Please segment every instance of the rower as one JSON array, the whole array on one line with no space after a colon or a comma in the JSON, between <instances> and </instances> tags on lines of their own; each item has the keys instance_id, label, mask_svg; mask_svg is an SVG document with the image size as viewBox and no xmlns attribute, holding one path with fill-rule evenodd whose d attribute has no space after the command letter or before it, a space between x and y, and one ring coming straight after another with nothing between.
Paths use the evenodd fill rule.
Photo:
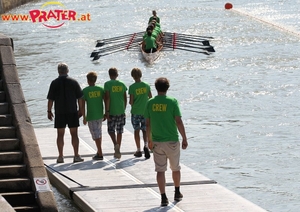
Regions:
<instances>
[{"instance_id":1,"label":"rower","mask_svg":"<svg viewBox=\"0 0 300 212\"><path fill-rule=\"evenodd\" d=\"M152 13L153 16L150 17L148 23L151 23L154 17L155 17L157 22L160 23L160 19L157 15L155 10L153 10Z\"/></svg>"},{"instance_id":2,"label":"rower","mask_svg":"<svg viewBox=\"0 0 300 212\"><path fill-rule=\"evenodd\" d=\"M144 39L142 45L145 46L145 52L148 53L153 53L157 51L157 45L156 40L152 35L152 31L150 30L147 31L147 35Z\"/></svg>"},{"instance_id":3,"label":"rower","mask_svg":"<svg viewBox=\"0 0 300 212\"><path fill-rule=\"evenodd\" d=\"M160 42L162 39L164 35L161 29L160 30L160 26L157 25L159 25L154 19L149 26L152 28L152 36L156 38L156 40Z\"/></svg>"}]
</instances>

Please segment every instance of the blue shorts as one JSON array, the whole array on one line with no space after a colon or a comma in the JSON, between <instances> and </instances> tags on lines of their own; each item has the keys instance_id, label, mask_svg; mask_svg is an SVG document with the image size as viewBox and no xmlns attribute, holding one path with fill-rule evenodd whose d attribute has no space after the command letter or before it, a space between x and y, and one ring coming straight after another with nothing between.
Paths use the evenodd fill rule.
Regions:
<instances>
[{"instance_id":1,"label":"blue shorts","mask_svg":"<svg viewBox=\"0 0 300 212\"><path fill-rule=\"evenodd\" d=\"M144 116L140 115L136 115L132 114L131 117L131 122L134 129L135 130L139 130L146 131L146 125Z\"/></svg>"},{"instance_id":2,"label":"blue shorts","mask_svg":"<svg viewBox=\"0 0 300 212\"><path fill-rule=\"evenodd\" d=\"M54 128L66 128L67 124L68 126L68 128L72 128L79 127L79 117L77 112L75 113L59 114L55 114L54 121Z\"/></svg>"},{"instance_id":3,"label":"blue shorts","mask_svg":"<svg viewBox=\"0 0 300 212\"><path fill-rule=\"evenodd\" d=\"M98 119L100 120L96 120L88 121L88 126L93 139L94 140L98 139L102 137L102 119Z\"/></svg>"},{"instance_id":4,"label":"blue shorts","mask_svg":"<svg viewBox=\"0 0 300 212\"><path fill-rule=\"evenodd\" d=\"M119 134L123 133L124 128L126 119L125 114L120 114L122 115L111 115L109 116L109 120L107 122L108 132L111 133L115 133L116 130Z\"/></svg>"}]
</instances>

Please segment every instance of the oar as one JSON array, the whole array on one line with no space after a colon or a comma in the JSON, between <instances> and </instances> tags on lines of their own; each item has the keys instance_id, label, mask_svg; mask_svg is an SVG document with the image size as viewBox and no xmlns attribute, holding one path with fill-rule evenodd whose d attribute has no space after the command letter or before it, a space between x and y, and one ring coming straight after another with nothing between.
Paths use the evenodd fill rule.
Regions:
<instances>
[{"instance_id":1,"label":"oar","mask_svg":"<svg viewBox=\"0 0 300 212\"><path fill-rule=\"evenodd\" d=\"M129 34L121 36L114 37L106 39L97 40L97 42L100 41L108 41L121 39L125 37L129 37L133 35L134 33L130 33L132 34ZM142 34L146 32L137 32L139 33L135 33L137 34Z\"/></svg>"},{"instance_id":2,"label":"oar","mask_svg":"<svg viewBox=\"0 0 300 212\"><path fill-rule=\"evenodd\" d=\"M208 40L196 39L189 38L183 37L176 37L175 40L177 42L182 41L191 42L202 43L204 45L210 45Z\"/></svg>"},{"instance_id":3,"label":"oar","mask_svg":"<svg viewBox=\"0 0 300 212\"><path fill-rule=\"evenodd\" d=\"M95 48L101 47L105 45L111 45L116 43L128 41L129 42L132 38L127 37L119 40L109 41L105 42L107 41L98 41L95 47L97 47ZM133 42L135 42L135 40L142 40L142 38L137 38L136 36L134 37L133 38Z\"/></svg>"},{"instance_id":4,"label":"oar","mask_svg":"<svg viewBox=\"0 0 300 212\"><path fill-rule=\"evenodd\" d=\"M194 47L192 46L197 47L201 46L206 47L210 47L211 45L210 46L209 42L204 44L209 44L207 45L200 45L199 43L197 44L198 43L193 43L181 41L177 41L171 44L174 46L181 45L188 45L192 48Z\"/></svg>"},{"instance_id":5,"label":"oar","mask_svg":"<svg viewBox=\"0 0 300 212\"><path fill-rule=\"evenodd\" d=\"M126 39L129 39L135 34L135 36L137 36L144 33L145 32L138 32L138 33L134 33L126 35L115 37L110 38L106 39L98 40L97 41L96 47L100 47L106 44L115 42Z\"/></svg>"},{"instance_id":6,"label":"oar","mask_svg":"<svg viewBox=\"0 0 300 212\"><path fill-rule=\"evenodd\" d=\"M215 52L214 48L211 46L205 47L193 46L181 44L175 44L177 45L172 46L174 45L167 45L163 47L169 48L178 49L178 47L183 47L197 49L201 49L205 50L209 52Z\"/></svg>"},{"instance_id":7,"label":"oar","mask_svg":"<svg viewBox=\"0 0 300 212\"><path fill-rule=\"evenodd\" d=\"M101 53L108 51L110 51L115 50L120 48L121 49L127 49L127 50L133 47L134 44L140 42L141 40L139 39L135 39L137 40L133 40L133 42L129 42L127 41L123 43L118 43L120 44L108 46L104 48L94 50L91 54L90 57L95 57L96 54ZM129 45L128 45L129 43L131 44Z\"/></svg>"},{"instance_id":8,"label":"oar","mask_svg":"<svg viewBox=\"0 0 300 212\"><path fill-rule=\"evenodd\" d=\"M164 41L167 43L175 43L173 42L178 43L193 44L201 43L204 46L210 46L210 44L208 40L205 40L201 41L197 40L181 39L175 39L175 42L172 38L172 40L169 39Z\"/></svg>"},{"instance_id":9,"label":"oar","mask_svg":"<svg viewBox=\"0 0 300 212\"><path fill-rule=\"evenodd\" d=\"M128 38L125 39L127 40L121 40L123 41L119 40L118 42L113 41L115 42L111 42L105 43L107 42L101 42L97 43L96 47L101 47L105 45L112 45L119 42L127 42L127 45L131 46L128 44L132 43L130 44L136 43L142 41L142 38L134 38L131 40L130 38L128 42Z\"/></svg>"},{"instance_id":10,"label":"oar","mask_svg":"<svg viewBox=\"0 0 300 212\"><path fill-rule=\"evenodd\" d=\"M201 49L211 52L215 52L215 48L214 50L213 46L202 47L196 46L192 46L184 44L176 44L175 49L178 47L184 47L188 48Z\"/></svg>"},{"instance_id":11,"label":"oar","mask_svg":"<svg viewBox=\"0 0 300 212\"><path fill-rule=\"evenodd\" d=\"M209 39L215 39L212 37L206 36L194 35L188 34L178 33L174 33L178 36L185 37L183 36L188 37L200 38Z\"/></svg>"},{"instance_id":12,"label":"oar","mask_svg":"<svg viewBox=\"0 0 300 212\"><path fill-rule=\"evenodd\" d=\"M129 40L130 39L128 36L127 38L119 39L120 40L106 41L97 41L95 48L96 46L96 48L101 47L105 45L110 45L117 44L121 42L125 42Z\"/></svg>"},{"instance_id":13,"label":"oar","mask_svg":"<svg viewBox=\"0 0 300 212\"><path fill-rule=\"evenodd\" d=\"M199 51L192 50L181 48L175 48L177 49L187 51L198 53L206 54L207 55L211 55L207 52Z\"/></svg>"},{"instance_id":14,"label":"oar","mask_svg":"<svg viewBox=\"0 0 300 212\"><path fill-rule=\"evenodd\" d=\"M99 52L93 59L93 61L97 60L101 57L112 54L116 52L123 51L125 50L125 48L123 49L119 49L115 51L104 54L101 55Z\"/></svg>"},{"instance_id":15,"label":"oar","mask_svg":"<svg viewBox=\"0 0 300 212\"><path fill-rule=\"evenodd\" d=\"M110 51L117 49L121 49L119 48L125 49L125 47L127 43L126 41L126 43L122 43L117 45L105 47L106 48L98 49L95 50L91 53L90 57L94 57L96 54L105 52Z\"/></svg>"},{"instance_id":16,"label":"oar","mask_svg":"<svg viewBox=\"0 0 300 212\"><path fill-rule=\"evenodd\" d=\"M196 35L183 34L179 33L175 33L165 32L164 34L168 36L174 37L175 35L176 39L178 37L183 37L192 38L205 40L209 39L213 39L213 37L204 36Z\"/></svg>"}]
</instances>

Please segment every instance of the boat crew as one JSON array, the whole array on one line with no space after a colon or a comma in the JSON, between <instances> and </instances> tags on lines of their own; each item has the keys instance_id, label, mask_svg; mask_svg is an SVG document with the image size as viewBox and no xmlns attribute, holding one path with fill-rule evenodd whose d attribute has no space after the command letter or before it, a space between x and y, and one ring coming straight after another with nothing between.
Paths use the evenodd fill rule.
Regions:
<instances>
[{"instance_id":1,"label":"boat crew","mask_svg":"<svg viewBox=\"0 0 300 212\"><path fill-rule=\"evenodd\" d=\"M152 35L152 31L150 30L147 31L147 35L144 39L143 42L142 46L143 44L146 53L153 53L157 51L157 45L156 40Z\"/></svg>"},{"instance_id":2,"label":"boat crew","mask_svg":"<svg viewBox=\"0 0 300 212\"><path fill-rule=\"evenodd\" d=\"M156 21L159 23L160 23L160 19L157 15L155 10L153 10L152 13L153 16L150 17L148 23L151 23L154 17L155 19L156 17Z\"/></svg>"},{"instance_id":3,"label":"boat crew","mask_svg":"<svg viewBox=\"0 0 300 212\"><path fill-rule=\"evenodd\" d=\"M157 41L161 41L163 36L164 36L162 31L158 25L157 27L157 24L155 20L153 20L149 26L150 27L152 31L152 35Z\"/></svg>"}]
</instances>

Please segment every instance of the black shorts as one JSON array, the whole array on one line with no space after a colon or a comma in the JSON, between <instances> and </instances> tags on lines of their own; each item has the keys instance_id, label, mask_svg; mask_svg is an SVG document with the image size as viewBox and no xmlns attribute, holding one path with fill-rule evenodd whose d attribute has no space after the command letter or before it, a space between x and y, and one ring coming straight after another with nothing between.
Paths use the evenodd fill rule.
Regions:
<instances>
[{"instance_id":1,"label":"black shorts","mask_svg":"<svg viewBox=\"0 0 300 212\"><path fill-rule=\"evenodd\" d=\"M55 114L54 123L54 128L65 128L67 124L69 129L70 128L79 127L79 117L77 111L76 113L60 114Z\"/></svg>"},{"instance_id":2,"label":"black shorts","mask_svg":"<svg viewBox=\"0 0 300 212\"><path fill-rule=\"evenodd\" d=\"M146 53L148 53L152 52L153 53L157 51L157 49L156 48L153 48L145 50Z\"/></svg>"}]
</instances>

